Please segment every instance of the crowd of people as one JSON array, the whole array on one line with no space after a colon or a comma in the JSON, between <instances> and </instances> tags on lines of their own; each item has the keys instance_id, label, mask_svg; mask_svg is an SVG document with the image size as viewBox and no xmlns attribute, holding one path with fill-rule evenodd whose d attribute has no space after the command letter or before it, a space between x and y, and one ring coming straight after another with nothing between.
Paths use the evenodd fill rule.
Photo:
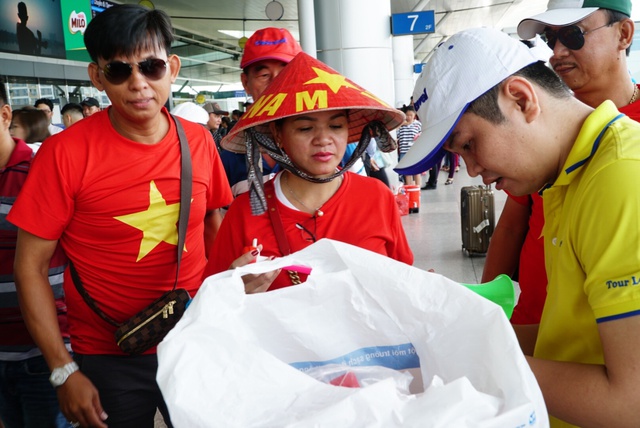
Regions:
<instances>
[{"instance_id":1,"label":"crowd of people","mask_svg":"<svg viewBox=\"0 0 640 428\"><path fill-rule=\"evenodd\" d=\"M154 348L142 355L124 355L114 342L111 327L79 295L78 285L67 276L64 282L65 307L56 307L47 270L59 248L73 265L83 289L101 310L122 321L153 300L153 293L171 288L177 215L181 189L179 157L171 155L176 148L177 127L163 106L180 67L180 59L169 51L173 36L168 15L136 6L118 6L105 11L92 20L85 34L85 43L93 61L88 70L92 83L110 97L111 107L68 126L65 132L39 138L43 143L7 219L18 227L14 277L22 309L21 323L25 325L52 374L42 378L52 383L61 407L58 415L73 426L133 426L149 424L158 408L170 426L169 416L155 381L157 362ZM300 116L290 106L275 117L253 114L254 124L234 111L234 123L227 124L225 139L220 129L226 113L217 103L184 106L175 110L201 124L179 119L188 141L193 179L191 210L178 283L194 295L205 273L254 261L254 253L242 253L253 236L260 236L259 252L274 257L303 248L320 238L329 237L360 245L410 264L413 260L392 193L379 182L347 173L339 168L348 140L359 139L353 161L372 145L389 151L394 141L389 133L403 122L404 114L366 95L365 90L351 83L347 95L328 100L332 108L316 106ZM300 47L287 30L270 28L255 33L243 56L243 85L259 106L266 90L301 91L304 75L319 69L345 79L318 61L302 55ZM241 156L248 192L239 192L234 203L222 160L225 152ZM247 279L247 292L266 291L301 282L296 272L280 275L279 271ZM290 246L284 251L267 214L265 193L278 212ZM46 131L53 107L34 109ZM263 164L281 167L273 179L263 184ZM70 343L65 343L66 326L52 321L62 314L68 318ZM126 103L127 97L141 92L146 98L144 105ZM77 118L77 106L63 107L64 121ZM15 143L30 137L17 133L20 113L15 112ZM95 103L89 98L79 108L88 116ZM385 208L379 215L380 199L366 198L367 194L382 194ZM295 57L301 64L278 77ZM244 137L261 133L246 150ZM232 205L221 223L220 207ZM362 116L363 120L351 122L350 115ZM196 121L198 108L207 115ZM255 199L262 197L262 205L256 208ZM240 223L247 234L237 234ZM7 427L15 425L12 419L6 418ZM353 235L354 224L362 230ZM46 185L36 184L46 176ZM278 43L264 44L265 38ZM361 210L367 200L371 207Z\"/></svg>"},{"instance_id":2,"label":"crowd of people","mask_svg":"<svg viewBox=\"0 0 640 428\"><path fill-rule=\"evenodd\" d=\"M12 119L9 129L11 136L24 141L36 153L43 142L47 137L61 132L83 118L88 117L100 110L98 101L94 98L89 98L83 99L82 103L67 103L61 108L60 113L64 127L57 126L52 123L54 106L53 100L44 98L37 100L33 106L26 106L12 111Z\"/></svg>"},{"instance_id":3,"label":"crowd of people","mask_svg":"<svg viewBox=\"0 0 640 428\"><path fill-rule=\"evenodd\" d=\"M640 87L629 77L626 60L634 32L630 0L592 0L569 5L564 0L550 0L547 12L522 20L517 32L528 44L489 28L464 30L448 39L432 56L416 84L413 102L401 110L387 106L355 83L303 51L287 30L270 27L258 31L248 40L241 62L241 82L254 103L244 112L223 110L218 103L183 103L169 112L165 106L182 63L171 51L174 31L167 13L134 5L117 5L94 17L83 35L91 61L87 71L94 86L108 96L112 105L103 111L95 97L61 108L64 130L51 124L54 105L48 98L12 111L4 85L0 83L0 187L3 245L0 322L11 327L0 337L0 419L5 427L151 427L158 409L170 427L170 416L155 378L158 362L154 347L140 355L125 354L114 341L114 329L87 301L88 294L102 313L123 323L176 285L195 296L204 277L257 261L258 257L277 258L302 249L322 238L337 239L412 265L413 258L384 169L392 165L384 153L397 153L392 131L397 130L398 166L406 184L421 186L421 174L431 171L425 188L435 188L443 157L450 185L462 157L468 172L509 195L489 248L483 280L505 273L518 278L523 291L511 323L544 396L553 426L634 426L640 397L635 358L640 317L640 257L632 245L640 241L639 213L640 197L633 184L640 171ZM260 293L305 282L304 272L281 270L243 277L246 293ZM269 104L276 94L294 94L314 90L323 102L308 103L301 112L294 95ZM375 180L349 171L358 160ZM323 75L344 83L328 92ZM186 224L183 248L179 248L180 224ZM185 195L185 174L192 177L190 195Z\"/></svg>"}]
</instances>

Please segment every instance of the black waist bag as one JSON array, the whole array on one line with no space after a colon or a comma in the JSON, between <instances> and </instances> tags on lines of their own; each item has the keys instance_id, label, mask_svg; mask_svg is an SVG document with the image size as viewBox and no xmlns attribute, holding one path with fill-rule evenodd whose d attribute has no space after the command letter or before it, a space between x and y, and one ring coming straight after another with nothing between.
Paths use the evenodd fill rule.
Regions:
<instances>
[{"instance_id":1,"label":"black waist bag","mask_svg":"<svg viewBox=\"0 0 640 428\"><path fill-rule=\"evenodd\" d=\"M168 333L177 323L183 315L191 299L186 289L178 288L164 294L158 299L124 323L120 324L114 335L117 344L123 352L133 355L141 354L160 343Z\"/></svg>"}]
</instances>

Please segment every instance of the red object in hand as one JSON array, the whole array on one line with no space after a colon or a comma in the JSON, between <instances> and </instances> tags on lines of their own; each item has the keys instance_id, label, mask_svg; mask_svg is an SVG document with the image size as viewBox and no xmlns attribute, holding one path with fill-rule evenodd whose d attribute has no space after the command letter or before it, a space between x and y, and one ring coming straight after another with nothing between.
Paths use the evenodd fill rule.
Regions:
<instances>
[{"instance_id":1,"label":"red object in hand","mask_svg":"<svg viewBox=\"0 0 640 428\"><path fill-rule=\"evenodd\" d=\"M252 253L257 251L258 247L257 238L254 238L251 246L245 246L243 250L243 254L250 252ZM259 255L259 251L256 255L256 258L250 263L255 263L256 260L258 255Z\"/></svg>"},{"instance_id":2,"label":"red object in hand","mask_svg":"<svg viewBox=\"0 0 640 428\"><path fill-rule=\"evenodd\" d=\"M353 372L346 372L345 374L331 380L329 383L336 386L340 386L354 388L359 388L360 386L359 382L358 382L357 378Z\"/></svg>"}]
</instances>

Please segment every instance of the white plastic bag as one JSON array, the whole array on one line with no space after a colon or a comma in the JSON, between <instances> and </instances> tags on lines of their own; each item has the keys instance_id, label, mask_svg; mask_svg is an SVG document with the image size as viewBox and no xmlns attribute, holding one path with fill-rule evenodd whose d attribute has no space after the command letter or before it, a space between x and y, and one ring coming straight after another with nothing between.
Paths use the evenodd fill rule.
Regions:
<instances>
[{"instance_id":1,"label":"white plastic bag","mask_svg":"<svg viewBox=\"0 0 640 428\"><path fill-rule=\"evenodd\" d=\"M158 348L159 368L157 378L175 427L336 427L548 427L548 417L540 390L517 343L513 330L500 307L448 279L347 244L324 239L299 252L277 260L257 263L210 277L205 282L181 320ZM408 395L399 392L392 378L361 388L346 388L327 384L312 378L299 369L334 363L353 365L377 365L410 371L420 383L411 390L425 391ZM266 293L245 295L241 274L264 272L292 264L312 265L313 270L306 283Z\"/></svg>"}]
</instances>

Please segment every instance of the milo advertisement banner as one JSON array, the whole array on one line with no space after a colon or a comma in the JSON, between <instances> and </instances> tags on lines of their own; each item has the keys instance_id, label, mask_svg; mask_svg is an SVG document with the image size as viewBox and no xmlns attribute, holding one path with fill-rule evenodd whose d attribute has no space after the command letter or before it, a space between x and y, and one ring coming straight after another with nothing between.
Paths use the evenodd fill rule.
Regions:
<instances>
[{"instance_id":1,"label":"milo advertisement banner","mask_svg":"<svg viewBox=\"0 0 640 428\"><path fill-rule=\"evenodd\" d=\"M91 4L90 0L61 0L62 25L64 29L64 36L66 55L66 59L75 60L90 62L90 58L85 47L83 37L88 24L92 16L91 11Z\"/></svg>"}]
</instances>

